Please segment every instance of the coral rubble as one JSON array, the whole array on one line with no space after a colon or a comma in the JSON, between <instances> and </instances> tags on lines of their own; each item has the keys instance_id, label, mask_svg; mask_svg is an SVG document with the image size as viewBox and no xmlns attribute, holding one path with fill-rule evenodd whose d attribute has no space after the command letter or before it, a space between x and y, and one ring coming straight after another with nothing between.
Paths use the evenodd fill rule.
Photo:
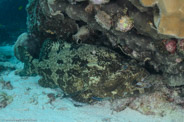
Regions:
<instances>
[{"instance_id":1,"label":"coral rubble","mask_svg":"<svg viewBox=\"0 0 184 122\"><path fill-rule=\"evenodd\" d=\"M4 108L13 101L13 97L12 96L8 96L5 92L0 92L0 109L3 108Z\"/></svg>"}]
</instances>

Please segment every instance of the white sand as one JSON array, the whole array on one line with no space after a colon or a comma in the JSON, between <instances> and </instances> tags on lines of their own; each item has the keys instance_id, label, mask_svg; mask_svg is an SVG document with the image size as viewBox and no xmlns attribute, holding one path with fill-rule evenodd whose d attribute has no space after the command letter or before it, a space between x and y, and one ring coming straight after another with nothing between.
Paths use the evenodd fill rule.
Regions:
<instances>
[{"instance_id":1,"label":"white sand","mask_svg":"<svg viewBox=\"0 0 184 122\"><path fill-rule=\"evenodd\" d=\"M58 98L50 104L49 99L47 95L49 93L53 93L57 94L63 92L59 89L44 88L38 85L39 76L33 77L21 77L14 74L15 71L11 71L9 72L5 72L0 76L6 81L10 81L13 86L13 90L1 89L0 85L0 91L6 92L9 95L13 96L13 102L4 108L0 110L0 122L35 122L33 121L42 122L184 122L184 116L183 114L184 110L180 109L172 111L163 117L150 115L148 116L142 114L136 111L132 110L128 108L120 112L116 112L110 109L111 107L109 102L104 102L93 105L84 105L81 107L74 107L75 102L70 99L62 99ZM17 62L13 57L8 63L14 64L18 68L23 67L23 63ZM12 47L7 47L3 49L12 50ZM0 47L0 56L4 50ZM29 88L31 90L26 90ZM12 51L7 51L10 52ZM80 103L75 103L78 104Z\"/></svg>"}]
</instances>

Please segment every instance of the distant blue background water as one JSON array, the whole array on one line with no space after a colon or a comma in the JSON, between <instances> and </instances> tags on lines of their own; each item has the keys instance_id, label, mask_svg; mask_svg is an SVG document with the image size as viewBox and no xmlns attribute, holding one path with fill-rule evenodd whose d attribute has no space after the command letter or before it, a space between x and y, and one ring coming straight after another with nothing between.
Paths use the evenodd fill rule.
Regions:
<instances>
[{"instance_id":1,"label":"distant blue background water","mask_svg":"<svg viewBox=\"0 0 184 122\"><path fill-rule=\"evenodd\" d=\"M26 31L26 16L27 16L25 8L28 1L26 0L0 0L0 45L11 44L13 44L16 40L17 38L21 33Z\"/></svg>"}]
</instances>

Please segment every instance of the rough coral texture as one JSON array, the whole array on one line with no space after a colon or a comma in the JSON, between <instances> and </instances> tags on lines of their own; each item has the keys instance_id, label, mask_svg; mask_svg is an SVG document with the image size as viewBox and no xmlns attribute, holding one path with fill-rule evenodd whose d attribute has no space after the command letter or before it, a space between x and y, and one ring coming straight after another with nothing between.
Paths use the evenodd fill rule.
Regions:
<instances>
[{"instance_id":1,"label":"rough coral texture","mask_svg":"<svg viewBox=\"0 0 184 122\"><path fill-rule=\"evenodd\" d=\"M112 0L107 3L98 5L94 4L86 0L34 0L29 0L29 3L27 7L28 17L27 22L29 39L33 47L39 43L35 40L39 40L40 46L37 47L36 56L32 55L35 50L28 50L29 45L24 45L20 44L22 48L18 51L21 56L32 60L25 60L25 68L30 70L26 73L28 74L32 72L44 76L40 83L43 86L54 87L59 86L70 96L79 101L88 102L101 98L112 98L116 96L114 90L117 90L117 96L122 97L126 90L128 94L134 93L135 87L131 84L135 81L141 81L137 87L143 88L154 85L154 79L157 75L161 80L158 81L163 83L169 87L179 87L181 90L184 83L184 64L183 59L184 55L183 50L183 41L177 36L168 35L159 31L158 30L162 22L156 24L156 15L165 11L160 11L163 5L167 6L169 4L162 0L156 2L147 7L151 2L146 3L146 8L142 3L146 1L124 0ZM174 51L167 50L167 45L170 40L174 40ZM166 9L166 13L173 16L179 12L177 9L171 9L176 11L174 12ZM123 17L129 18L130 22L120 21ZM172 32L178 32L179 28L176 26L172 28ZM126 31L117 30L117 25L123 27ZM140 77L146 74L149 74L154 77ZM130 72L129 81L125 78ZM177 0L174 5L178 5L179 0ZM170 31L168 26L164 31ZM127 84L131 86L129 90L126 86ZM168 24L166 20L162 23ZM127 65L129 70L125 70ZM122 86L121 91L118 86ZM75 97L77 93L80 97ZM161 18L165 13L161 14ZM86 90L86 87L91 90ZM159 5L157 7L152 5ZM181 17L176 19L182 19ZM95 61L92 63L89 61ZM149 82L151 80L153 84ZM123 68L122 66L126 64Z\"/></svg>"},{"instance_id":2,"label":"rough coral texture","mask_svg":"<svg viewBox=\"0 0 184 122\"><path fill-rule=\"evenodd\" d=\"M140 0L143 6L147 6L148 7L152 6L156 4L158 6L159 10L159 15L155 14L154 17L154 23L159 33L165 34L167 35L171 35L179 38L183 38L184 36L184 30L183 32L184 23L183 18L184 20L184 5L183 0Z\"/></svg>"}]
</instances>

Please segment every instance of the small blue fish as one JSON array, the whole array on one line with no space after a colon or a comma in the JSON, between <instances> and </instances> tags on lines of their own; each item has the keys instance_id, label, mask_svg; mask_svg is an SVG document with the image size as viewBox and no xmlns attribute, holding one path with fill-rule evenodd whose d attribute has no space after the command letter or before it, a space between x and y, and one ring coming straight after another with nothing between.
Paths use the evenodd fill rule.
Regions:
<instances>
[{"instance_id":1,"label":"small blue fish","mask_svg":"<svg viewBox=\"0 0 184 122\"><path fill-rule=\"evenodd\" d=\"M111 98L109 97L102 98L98 97L92 97L92 99L98 101L109 100Z\"/></svg>"}]
</instances>

